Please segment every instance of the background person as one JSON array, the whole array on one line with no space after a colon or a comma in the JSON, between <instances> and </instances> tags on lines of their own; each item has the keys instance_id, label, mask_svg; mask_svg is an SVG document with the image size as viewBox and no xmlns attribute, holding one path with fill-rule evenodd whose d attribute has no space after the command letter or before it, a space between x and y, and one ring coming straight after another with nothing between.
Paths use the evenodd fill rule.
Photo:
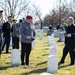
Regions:
<instances>
[{"instance_id":1,"label":"background person","mask_svg":"<svg viewBox=\"0 0 75 75\"><path fill-rule=\"evenodd\" d=\"M6 46L6 53L9 53L8 49L9 51L10 41L10 32L12 24L12 16L8 16L8 21L3 24L2 29L3 36L4 40L4 43L2 47L2 51L3 51L5 44Z\"/></svg>"},{"instance_id":2,"label":"background person","mask_svg":"<svg viewBox=\"0 0 75 75\"><path fill-rule=\"evenodd\" d=\"M16 23L17 20L13 20L13 24L11 29L12 35L12 48L15 49L19 49L19 32L20 24Z\"/></svg>"}]
</instances>

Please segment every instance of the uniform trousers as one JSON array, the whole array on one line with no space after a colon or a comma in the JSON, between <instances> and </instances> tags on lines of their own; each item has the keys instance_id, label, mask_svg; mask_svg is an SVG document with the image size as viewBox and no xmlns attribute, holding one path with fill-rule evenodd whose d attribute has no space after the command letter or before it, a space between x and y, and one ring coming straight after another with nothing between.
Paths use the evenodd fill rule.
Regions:
<instances>
[{"instance_id":1,"label":"uniform trousers","mask_svg":"<svg viewBox=\"0 0 75 75\"><path fill-rule=\"evenodd\" d=\"M63 54L60 62L64 63L66 57L69 51L70 56L70 60L71 60L70 64L74 64L74 56L75 58L74 54L75 56L74 51L74 46L72 45L65 45L65 46L63 50Z\"/></svg>"},{"instance_id":2,"label":"uniform trousers","mask_svg":"<svg viewBox=\"0 0 75 75\"><path fill-rule=\"evenodd\" d=\"M19 49L19 38L18 37L14 37L13 35L12 40L12 45L13 49Z\"/></svg>"},{"instance_id":3,"label":"uniform trousers","mask_svg":"<svg viewBox=\"0 0 75 75\"><path fill-rule=\"evenodd\" d=\"M10 42L10 37L4 37L5 41L4 39L4 43L2 47L2 52L6 44L6 53L10 52L7 50L9 50Z\"/></svg>"}]
</instances>

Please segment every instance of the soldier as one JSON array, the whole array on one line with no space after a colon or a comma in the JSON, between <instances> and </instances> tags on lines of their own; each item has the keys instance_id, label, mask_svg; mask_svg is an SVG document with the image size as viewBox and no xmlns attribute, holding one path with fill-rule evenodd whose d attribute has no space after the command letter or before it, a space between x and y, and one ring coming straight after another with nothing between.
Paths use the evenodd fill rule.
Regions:
<instances>
[{"instance_id":1,"label":"soldier","mask_svg":"<svg viewBox=\"0 0 75 75\"><path fill-rule=\"evenodd\" d=\"M6 53L9 53L8 49L9 51L10 39L10 32L12 24L12 16L8 16L8 21L3 24L2 28L3 38L5 39L4 42L3 46L2 47L2 51L3 51L5 44L6 46Z\"/></svg>"},{"instance_id":2,"label":"soldier","mask_svg":"<svg viewBox=\"0 0 75 75\"><path fill-rule=\"evenodd\" d=\"M2 37L2 30L3 20L2 15L3 11L1 9L0 11L0 55L1 53L1 49Z\"/></svg>"}]
</instances>

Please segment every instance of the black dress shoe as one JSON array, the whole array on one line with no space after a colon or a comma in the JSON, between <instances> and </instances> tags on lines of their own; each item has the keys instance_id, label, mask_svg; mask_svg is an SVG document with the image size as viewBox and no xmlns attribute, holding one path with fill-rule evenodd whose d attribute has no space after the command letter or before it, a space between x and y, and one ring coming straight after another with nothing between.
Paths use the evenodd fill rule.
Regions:
<instances>
[{"instance_id":1,"label":"black dress shoe","mask_svg":"<svg viewBox=\"0 0 75 75\"><path fill-rule=\"evenodd\" d=\"M25 63L21 63L21 65L25 65Z\"/></svg>"},{"instance_id":2,"label":"black dress shoe","mask_svg":"<svg viewBox=\"0 0 75 75\"><path fill-rule=\"evenodd\" d=\"M58 66L62 64L64 64L64 62L60 62L59 61Z\"/></svg>"},{"instance_id":3,"label":"black dress shoe","mask_svg":"<svg viewBox=\"0 0 75 75\"><path fill-rule=\"evenodd\" d=\"M3 50L4 49L0 50L3 51Z\"/></svg>"},{"instance_id":4,"label":"black dress shoe","mask_svg":"<svg viewBox=\"0 0 75 75\"><path fill-rule=\"evenodd\" d=\"M69 66L73 66L74 64L75 63L71 64L73 63L69 64Z\"/></svg>"},{"instance_id":5,"label":"black dress shoe","mask_svg":"<svg viewBox=\"0 0 75 75\"><path fill-rule=\"evenodd\" d=\"M30 66L29 65L29 64L26 63L26 65Z\"/></svg>"},{"instance_id":6,"label":"black dress shoe","mask_svg":"<svg viewBox=\"0 0 75 75\"><path fill-rule=\"evenodd\" d=\"M6 54L9 54L9 52L6 52Z\"/></svg>"}]
</instances>

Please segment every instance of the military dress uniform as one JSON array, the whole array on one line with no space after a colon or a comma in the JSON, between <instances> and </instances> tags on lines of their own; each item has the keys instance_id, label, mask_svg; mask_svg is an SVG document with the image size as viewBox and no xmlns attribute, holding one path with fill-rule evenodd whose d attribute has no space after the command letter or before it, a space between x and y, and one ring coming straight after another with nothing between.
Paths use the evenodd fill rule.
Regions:
<instances>
[{"instance_id":1,"label":"military dress uniform","mask_svg":"<svg viewBox=\"0 0 75 75\"><path fill-rule=\"evenodd\" d=\"M10 52L7 50L9 50L10 42L10 34L11 26L9 22L8 21L4 23L2 27L3 38L5 39L4 42L4 43L2 47L2 51L3 51L5 44L6 46L6 53Z\"/></svg>"}]
</instances>

